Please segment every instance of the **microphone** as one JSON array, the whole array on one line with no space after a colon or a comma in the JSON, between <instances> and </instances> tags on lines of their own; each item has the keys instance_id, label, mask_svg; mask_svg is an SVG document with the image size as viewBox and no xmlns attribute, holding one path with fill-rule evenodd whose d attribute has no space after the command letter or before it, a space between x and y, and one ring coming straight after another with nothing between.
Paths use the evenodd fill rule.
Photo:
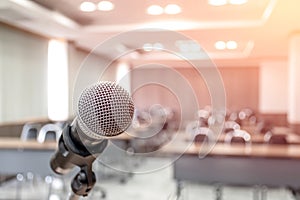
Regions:
<instances>
[{"instance_id":1,"label":"microphone","mask_svg":"<svg viewBox=\"0 0 300 200\"><path fill-rule=\"evenodd\" d=\"M92 163L103 151L107 145L109 137L113 137L122 133L128 128L132 120L134 112L134 107L133 102L129 94L125 89L113 82L104 81L94 84L84 90L79 97L77 109L76 113L76 117L71 124L64 128L58 144L58 149L51 159L50 164L53 171L59 174L64 174L70 171L74 166L78 166L82 169L85 168L86 176L91 176L92 170ZM73 185L72 187L73 191L80 195L86 195L89 190L78 192L78 188L74 190Z\"/></svg>"}]
</instances>

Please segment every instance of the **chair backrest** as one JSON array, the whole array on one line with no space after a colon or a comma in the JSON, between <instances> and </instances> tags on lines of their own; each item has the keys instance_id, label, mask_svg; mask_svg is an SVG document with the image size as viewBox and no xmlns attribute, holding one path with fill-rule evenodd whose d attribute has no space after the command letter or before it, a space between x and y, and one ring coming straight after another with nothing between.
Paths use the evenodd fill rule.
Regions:
<instances>
[{"instance_id":1,"label":"chair backrest","mask_svg":"<svg viewBox=\"0 0 300 200\"><path fill-rule=\"evenodd\" d=\"M246 144L250 144L251 142L251 136L248 132L244 130L237 129L229 133L225 136L225 143L230 144L235 143Z\"/></svg>"},{"instance_id":2,"label":"chair backrest","mask_svg":"<svg viewBox=\"0 0 300 200\"><path fill-rule=\"evenodd\" d=\"M37 141L41 143L45 142L47 140L54 140L58 141L59 138L62 132L62 128L55 124L45 124L40 130L38 134Z\"/></svg>"},{"instance_id":3,"label":"chair backrest","mask_svg":"<svg viewBox=\"0 0 300 200\"><path fill-rule=\"evenodd\" d=\"M54 123L56 124L55 125L59 126L62 130L63 129L68 125L70 124L66 121L58 121Z\"/></svg>"},{"instance_id":4,"label":"chair backrest","mask_svg":"<svg viewBox=\"0 0 300 200\"><path fill-rule=\"evenodd\" d=\"M206 127L198 127L194 135L194 140L192 141L196 144L208 143L213 142L214 138L214 134L212 130Z\"/></svg>"},{"instance_id":5,"label":"chair backrest","mask_svg":"<svg viewBox=\"0 0 300 200\"><path fill-rule=\"evenodd\" d=\"M223 131L224 133L228 133L233 131L237 129L240 129L240 126L237 122L233 121L227 121L224 123L224 127Z\"/></svg>"},{"instance_id":6,"label":"chair backrest","mask_svg":"<svg viewBox=\"0 0 300 200\"><path fill-rule=\"evenodd\" d=\"M230 143L231 141L231 144L235 143L242 144L246 144L246 140L242 137L238 136L234 136L233 138L232 136Z\"/></svg>"},{"instance_id":7,"label":"chair backrest","mask_svg":"<svg viewBox=\"0 0 300 200\"><path fill-rule=\"evenodd\" d=\"M196 131L199 126L199 121L192 121L188 123L185 129L185 132L190 135L194 135Z\"/></svg>"},{"instance_id":8,"label":"chair backrest","mask_svg":"<svg viewBox=\"0 0 300 200\"><path fill-rule=\"evenodd\" d=\"M269 131L269 132L265 134L264 139L265 142L269 144L280 144L284 145L288 144L287 137L287 135L283 134L273 134L273 133Z\"/></svg>"},{"instance_id":9,"label":"chair backrest","mask_svg":"<svg viewBox=\"0 0 300 200\"><path fill-rule=\"evenodd\" d=\"M204 143L208 141L208 136L204 134L197 134L194 138L194 143L196 144L200 144Z\"/></svg>"},{"instance_id":10,"label":"chair backrest","mask_svg":"<svg viewBox=\"0 0 300 200\"><path fill-rule=\"evenodd\" d=\"M22 129L21 136L21 140L25 141L28 140L36 140L41 127L41 124L35 123L28 123L24 124L24 125Z\"/></svg>"}]
</instances>

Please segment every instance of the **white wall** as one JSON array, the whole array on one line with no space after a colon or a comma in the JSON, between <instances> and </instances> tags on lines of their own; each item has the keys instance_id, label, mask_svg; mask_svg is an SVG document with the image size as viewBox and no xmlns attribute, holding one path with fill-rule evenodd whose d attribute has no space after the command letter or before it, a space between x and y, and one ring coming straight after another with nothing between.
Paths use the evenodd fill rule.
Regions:
<instances>
[{"instance_id":1,"label":"white wall","mask_svg":"<svg viewBox=\"0 0 300 200\"><path fill-rule=\"evenodd\" d=\"M261 113L269 114L276 113L287 113L288 107L288 62L283 60L284 61L268 61L261 63L260 67L259 88L259 108Z\"/></svg>"},{"instance_id":2,"label":"white wall","mask_svg":"<svg viewBox=\"0 0 300 200\"><path fill-rule=\"evenodd\" d=\"M288 74L289 80L288 84L289 90L288 97L288 103L289 107L288 118L289 123L296 124L300 124L300 103L299 105L300 99L300 78L299 80L300 69L299 64L300 66L300 57L299 59L300 53L300 34L298 33L293 35L292 36L289 40L289 61Z\"/></svg>"},{"instance_id":3,"label":"white wall","mask_svg":"<svg viewBox=\"0 0 300 200\"><path fill-rule=\"evenodd\" d=\"M47 84L48 38L41 37L0 23L0 123L6 122L23 121L29 121L33 119L48 118L47 95ZM116 67L112 64L106 69L110 60L83 50L77 49L74 44L70 43L68 51L69 75L69 117L74 116L73 108L74 96L78 95L85 87L99 80L115 80ZM76 92L74 93L74 87Z\"/></svg>"},{"instance_id":4,"label":"white wall","mask_svg":"<svg viewBox=\"0 0 300 200\"><path fill-rule=\"evenodd\" d=\"M2 24L0 24L0 52L1 56L0 67L0 84L1 88L0 93L0 110L0 118L1 122L6 122L10 121L23 120L39 117L47 117L47 90L44 88L47 88L47 54L48 40L44 38L21 31Z\"/></svg>"}]
</instances>

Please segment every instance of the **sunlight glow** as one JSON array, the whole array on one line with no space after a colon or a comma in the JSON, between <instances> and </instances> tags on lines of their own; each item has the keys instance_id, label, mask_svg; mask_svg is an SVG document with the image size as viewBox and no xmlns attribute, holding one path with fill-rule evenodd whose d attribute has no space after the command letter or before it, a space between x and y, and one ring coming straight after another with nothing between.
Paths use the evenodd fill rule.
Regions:
<instances>
[{"instance_id":1,"label":"sunlight glow","mask_svg":"<svg viewBox=\"0 0 300 200\"><path fill-rule=\"evenodd\" d=\"M128 63L124 62L119 62L121 63L118 63L117 67L116 82L130 93L131 91L130 73L130 67Z\"/></svg>"},{"instance_id":2,"label":"sunlight glow","mask_svg":"<svg viewBox=\"0 0 300 200\"><path fill-rule=\"evenodd\" d=\"M68 117L68 58L68 54L67 43L62 41L54 40L50 40L48 46L48 115L49 119L58 121L62 120L66 120Z\"/></svg>"}]
</instances>

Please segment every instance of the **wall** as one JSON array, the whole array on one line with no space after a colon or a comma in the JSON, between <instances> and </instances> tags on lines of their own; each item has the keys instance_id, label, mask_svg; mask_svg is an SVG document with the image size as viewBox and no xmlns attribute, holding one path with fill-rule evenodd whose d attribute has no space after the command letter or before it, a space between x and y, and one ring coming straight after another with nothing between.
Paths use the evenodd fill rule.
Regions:
<instances>
[{"instance_id":1,"label":"wall","mask_svg":"<svg viewBox=\"0 0 300 200\"><path fill-rule=\"evenodd\" d=\"M0 24L0 114L0 123L22 121L30 121L34 119L48 119L47 100L47 80L48 44L49 38L47 38L27 32L18 29L4 24ZM78 48L71 41L68 46L68 55L69 103L69 116L73 118L74 114L73 102L85 87L99 80L115 80L115 76L116 70L115 63L111 63L109 59L100 56Z\"/></svg>"},{"instance_id":2,"label":"wall","mask_svg":"<svg viewBox=\"0 0 300 200\"><path fill-rule=\"evenodd\" d=\"M70 42L69 47L69 62L68 60L69 66L69 108L70 116L73 117L76 109L77 100L83 89L94 83L98 81L115 81L116 75L116 63L111 63L110 59L106 58L85 50L76 47L76 45Z\"/></svg>"},{"instance_id":3,"label":"wall","mask_svg":"<svg viewBox=\"0 0 300 200\"><path fill-rule=\"evenodd\" d=\"M221 67L219 69L222 76L226 92L226 96L227 106L228 109L234 111L239 110L243 108L249 108L255 111L259 111L258 104L259 106L259 92L258 94L259 86L259 67Z\"/></svg>"},{"instance_id":4,"label":"wall","mask_svg":"<svg viewBox=\"0 0 300 200\"><path fill-rule=\"evenodd\" d=\"M287 114L288 96L288 70L287 72L288 65L286 61L270 61L261 63L260 69L259 84L259 103L260 101L259 108L261 113L268 114L276 113L283 114Z\"/></svg>"},{"instance_id":5,"label":"wall","mask_svg":"<svg viewBox=\"0 0 300 200\"><path fill-rule=\"evenodd\" d=\"M0 84L1 88L0 93L0 118L1 122L5 122L29 119L39 117L47 117L47 90L44 89L47 88L47 55L48 39L22 31L0 23L0 50L1 54L0 65Z\"/></svg>"},{"instance_id":6,"label":"wall","mask_svg":"<svg viewBox=\"0 0 300 200\"><path fill-rule=\"evenodd\" d=\"M280 126L288 126L287 118L288 106L288 65L287 61L283 60L276 61L268 61L262 62L260 66L259 77L259 105L260 115L265 121L269 121L274 123Z\"/></svg>"}]
</instances>

